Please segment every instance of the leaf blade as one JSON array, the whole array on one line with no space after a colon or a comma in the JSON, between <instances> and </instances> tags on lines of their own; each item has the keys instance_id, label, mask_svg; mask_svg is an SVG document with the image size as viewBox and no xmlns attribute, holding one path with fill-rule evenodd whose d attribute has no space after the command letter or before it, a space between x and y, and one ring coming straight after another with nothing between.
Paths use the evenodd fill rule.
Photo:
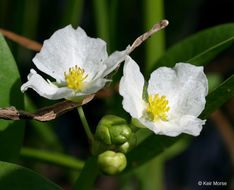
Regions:
<instances>
[{"instance_id":1,"label":"leaf blade","mask_svg":"<svg viewBox=\"0 0 234 190\"><path fill-rule=\"evenodd\" d=\"M161 66L167 66L172 67L178 62L188 62L197 65L205 65L210 61L218 54L227 48L233 43L234 39L234 26L233 22L228 24L225 24L206 29L195 34L176 44L170 48L168 50L160 59L159 61L155 63L154 68L150 71L152 71Z\"/></svg>"},{"instance_id":2,"label":"leaf blade","mask_svg":"<svg viewBox=\"0 0 234 190\"><path fill-rule=\"evenodd\" d=\"M10 190L15 190L17 186L17 190L23 190L28 189L39 190L43 189L48 190L62 190L60 187L54 184L45 178L36 173L29 169L20 166L15 164L0 161L0 169L1 167L0 174L0 185L1 189Z\"/></svg>"},{"instance_id":3,"label":"leaf blade","mask_svg":"<svg viewBox=\"0 0 234 190\"><path fill-rule=\"evenodd\" d=\"M0 98L1 96L0 103L0 107L8 107L13 105L23 110L24 104L23 96L20 90L21 83L19 74L17 66L9 48L6 42L1 33L0 34L0 68L1 66L0 75ZM23 121L14 121L0 120L0 152L4 152L4 154L0 154L0 160L12 162L16 161L19 155L20 149L22 142L24 134L24 130L25 122Z\"/></svg>"},{"instance_id":4,"label":"leaf blade","mask_svg":"<svg viewBox=\"0 0 234 190\"><path fill-rule=\"evenodd\" d=\"M221 84L214 90L210 93L209 94L206 99L207 101L206 105L204 110L199 117L203 119L207 118L210 114L220 107L234 95L234 75L233 75L230 77Z\"/></svg>"}]
</instances>

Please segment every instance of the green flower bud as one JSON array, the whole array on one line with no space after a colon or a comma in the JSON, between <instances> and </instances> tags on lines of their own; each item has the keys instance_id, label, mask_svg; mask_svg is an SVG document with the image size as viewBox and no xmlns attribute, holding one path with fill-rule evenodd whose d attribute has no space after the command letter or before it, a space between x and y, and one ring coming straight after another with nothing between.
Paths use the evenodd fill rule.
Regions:
<instances>
[{"instance_id":1,"label":"green flower bud","mask_svg":"<svg viewBox=\"0 0 234 190\"><path fill-rule=\"evenodd\" d=\"M125 155L122 153L117 153L113 151L106 151L98 156L98 158L97 162L100 169L105 173L109 175L114 175L119 173L124 170L127 164L127 161Z\"/></svg>"},{"instance_id":2,"label":"green flower bud","mask_svg":"<svg viewBox=\"0 0 234 190\"><path fill-rule=\"evenodd\" d=\"M136 135L133 133L129 139L128 140L128 141L118 147L118 151L119 151L126 154L128 152L136 146L137 140Z\"/></svg>"},{"instance_id":3,"label":"green flower bud","mask_svg":"<svg viewBox=\"0 0 234 190\"><path fill-rule=\"evenodd\" d=\"M97 127L95 135L95 138L100 141L108 145L120 145L124 143L128 140L132 133L132 131L130 127L128 125L125 119L122 118L117 116L111 115L105 115L100 121Z\"/></svg>"}]
</instances>

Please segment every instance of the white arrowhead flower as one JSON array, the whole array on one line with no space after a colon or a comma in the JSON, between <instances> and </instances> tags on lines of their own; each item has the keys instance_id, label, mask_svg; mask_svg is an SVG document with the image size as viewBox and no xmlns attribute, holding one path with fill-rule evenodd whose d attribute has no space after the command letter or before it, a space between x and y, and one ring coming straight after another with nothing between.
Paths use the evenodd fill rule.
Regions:
<instances>
[{"instance_id":1,"label":"white arrowhead flower","mask_svg":"<svg viewBox=\"0 0 234 190\"><path fill-rule=\"evenodd\" d=\"M30 88L34 89L39 95L49 99L59 99L63 98L75 101L79 101L80 97L90 94L95 93L99 90L104 87L105 83L110 80L106 79L105 77L114 70L121 61L123 61L128 52L129 47L122 51L117 51L108 56L106 49L106 43L102 40L98 38L92 38L88 37L84 30L79 27L75 30L71 25L57 31L51 36L51 38L45 41L41 50L32 60L38 69L54 78L57 82L53 83L45 80L34 70L32 68L28 77L28 81L22 85L21 90L23 92Z\"/></svg>"},{"instance_id":2,"label":"white arrowhead flower","mask_svg":"<svg viewBox=\"0 0 234 190\"><path fill-rule=\"evenodd\" d=\"M200 67L185 63L177 63L174 68L162 67L152 72L149 80L147 89L148 97L147 101L143 100L143 94L144 78L139 69L138 65L128 56L126 59L124 67L124 74L121 79L119 92L123 97L123 107L132 117L137 119L143 125L151 130L156 134L160 134L170 136L176 136L182 133L190 134L195 136L199 135L203 125L205 124L205 120L197 118L204 108L206 102L205 97L208 92L208 84L207 79L203 71L203 67Z\"/></svg>"}]
</instances>

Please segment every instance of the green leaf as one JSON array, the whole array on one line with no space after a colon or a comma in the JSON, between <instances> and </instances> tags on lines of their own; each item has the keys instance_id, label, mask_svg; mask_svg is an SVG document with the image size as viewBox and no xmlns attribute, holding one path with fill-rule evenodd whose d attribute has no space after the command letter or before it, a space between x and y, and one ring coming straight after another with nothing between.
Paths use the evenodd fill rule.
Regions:
<instances>
[{"instance_id":1,"label":"green leaf","mask_svg":"<svg viewBox=\"0 0 234 190\"><path fill-rule=\"evenodd\" d=\"M169 49L163 57L161 57L159 61L154 66L153 70L161 66L167 66L172 67L178 62L187 62L191 63L195 65L204 65L210 62L217 55L232 44L234 40L234 24L232 23L230 24L226 24L213 27L202 31L197 33L178 43Z\"/></svg>"},{"instance_id":2,"label":"green leaf","mask_svg":"<svg viewBox=\"0 0 234 190\"><path fill-rule=\"evenodd\" d=\"M136 177L140 184L141 189L154 190L163 189L164 173L164 165L165 161L179 154L187 148L192 138L191 136L185 136L189 138L181 138L169 148L161 154L148 161L144 164L129 172L123 173L125 174L120 177L127 177L128 180L131 180L131 178ZM123 189L122 186L121 189Z\"/></svg>"},{"instance_id":3,"label":"green leaf","mask_svg":"<svg viewBox=\"0 0 234 190\"><path fill-rule=\"evenodd\" d=\"M220 107L234 95L234 75L233 75L230 77L221 84L206 97L206 105L204 110L200 116L199 117L203 119L207 118L210 114Z\"/></svg>"},{"instance_id":4,"label":"green leaf","mask_svg":"<svg viewBox=\"0 0 234 190\"><path fill-rule=\"evenodd\" d=\"M43 190L62 190L60 187L43 177L33 171L15 164L13 164L5 162L0 161L0 185L1 189L8 190Z\"/></svg>"},{"instance_id":5,"label":"green leaf","mask_svg":"<svg viewBox=\"0 0 234 190\"><path fill-rule=\"evenodd\" d=\"M154 158L143 165L139 167L135 170L134 171L135 176L138 178L139 182L141 185L142 189L149 190L159 190L163 189L163 185L164 167L164 163L163 156L161 155ZM155 180L152 180L153 179Z\"/></svg>"},{"instance_id":6,"label":"green leaf","mask_svg":"<svg viewBox=\"0 0 234 190\"><path fill-rule=\"evenodd\" d=\"M149 161L145 164L135 170L134 171L135 175L138 176L138 177L141 182L141 186L143 186L143 189L152 190L159 190L163 189L164 179L165 173L164 175L165 169L165 164L166 160L171 159L182 152L187 148L190 143L191 139L192 139L191 136L186 136L189 138L181 138L177 141L165 151L163 153ZM154 179L152 182L152 178ZM144 174L148 173L147 174L147 175Z\"/></svg>"},{"instance_id":7,"label":"green leaf","mask_svg":"<svg viewBox=\"0 0 234 190\"><path fill-rule=\"evenodd\" d=\"M63 150L62 146L54 130L53 123L51 122L41 122L34 120L30 120L26 122L28 122L30 126L30 138L34 139L34 140L39 146L39 147L47 145L50 148L54 150L61 151ZM37 106L34 103L26 94L24 94L25 110L31 112L38 110ZM40 142L43 141L43 143Z\"/></svg>"},{"instance_id":8,"label":"green leaf","mask_svg":"<svg viewBox=\"0 0 234 190\"><path fill-rule=\"evenodd\" d=\"M20 150L22 144L24 133L24 122L20 121L21 122L14 122L14 123L9 125L7 129L1 132L0 133L0 160L5 161L12 162L16 162L19 156Z\"/></svg>"},{"instance_id":9,"label":"green leaf","mask_svg":"<svg viewBox=\"0 0 234 190\"><path fill-rule=\"evenodd\" d=\"M20 90L21 83L19 73L14 59L8 47L6 42L0 32L0 69L1 67L0 74L0 108L14 106L18 109L23 109L23 95ZM0 120L0 160L7 161L11 162L17 160L20 150L21 145L23 138L25 121L14 121Z\"/></svg>"},{"instance_id":10,"label":"green leaf","mask_svg":"<svg viewBox=\"0 0 234 190\"><path fill-rule=\"evenodd\" d=\"M208 85L209 93L215 89L218 85L222 83L222 77L220 73L207 73L206 76L208 80Z\"/></svg>"},{"instance_id":11,"label":"green leaf","mask_svg":"<svg viewBox=\"0 0 234 190\"><path fill-rule=\"evenodd\" d=\"M89 157L85 164L85 165L80 175L75 183L74 188L72 189L77 190L87 190L91 189L99 172L99 170L97 166L97 158L93 156L91 157Z\"/></svg>"},{"instance_id":12,"label":"green leaf","mask_svg":"<svg viewBox=\"0 0 234 190\"><path fill-rule=\"evenodd\" d=\"M148 137L134 149L130 152L129 152L127 156L128 164L128 168L126 169L129 169L129 167L137 167L148 161L161 153L168 147L175 143L182 135L178 137L171 137L158 135L152 134L152 135Z\"/></svg>"},{"instance_id":13,"label":"green leaf","mask_svg":"<svg viewBox=\"0 0 234 190\"><path fill-rule=\"evenodd\" d=\"M0 106L1 108L6 107L8 107L12 105L16 106L20 108L23 108L23 96L21 92L20 91L20 78L17 66L16 65L15 61L2 35L0 33L0 69L1 67L0 74L0 102ZM2 131L6 129L8 125L14 123L14 121L0 120L0 131Z\"/></svg>"}]
</instances>

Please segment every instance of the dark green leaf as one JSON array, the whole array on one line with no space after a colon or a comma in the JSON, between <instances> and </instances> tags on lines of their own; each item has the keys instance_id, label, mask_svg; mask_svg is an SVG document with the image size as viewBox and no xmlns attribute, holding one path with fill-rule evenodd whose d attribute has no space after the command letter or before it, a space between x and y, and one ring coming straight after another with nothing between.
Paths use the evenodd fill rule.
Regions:
<instances>
[{"instance_id":1,"label":"dark green leaf","mask_svg":"<svg viewBox=\"0 0 234 190\"><path fill-rule=\"evenodd\" d=\"M30 124L30 131L31 133L30 138L40 146L44 146L46 145L50 148L54 150L61 151L63 150L62 146L54 130L53 123L51 122L41 122L34 120L28 120L30 121L26 121ZM33 112L39 109L40 108L37 108L33 101L25 94L24 93L25 109L26 111ZM40 142L42 141L43 143Z\"/></svg>"},{"instance_id":2,"label":"dark green leaf","mask_svg":"<svg viewBox=\"0 0 234 190\"><path fill-rule=\"evenodd\" d=\"M208 85L209 93L213 91L217 86L221 84L223 80L222 79L221 73L207 73L206 76L208 80Z\"/></svg>"},{"instance_id":3,"label":"dark green leaf","mask_svg":"<svg viewBox=\"0 0 234 190\"><path fill-rule=\"evenodd\" d=\"M57 190L62 190L60 187L53 183L36 173L31 170L22 167L18 165L0 161L0 185L1 189L6 190Z\"/></svg>"},{"instance_id":4,"label":"dark green leaf","mask_svg":"<svg viewBox=\"0 0 234 190\"><path fill-rule=\"evenodd\" d=\"M85 165L82 171L75 184L73 189L76 190L88 190L92 188L96 178L99 172L99 170L97 166L97 158L95 157L89 157L85 164Z\"/></svg>"},{"instance_id":5,"label":"dark green leaf","mask_svg":"<svg viewBox=\"0 0 234 190\"><path fill-rule=\"evenodd\" d=\"M21 92L20 91L20 78L17 66L16 65L15 61L3 37L0 32L0 69L1 67L0 74L0 90L0 106L1 108L6 107L10 107L8 106L14 105L20 108L24 107L23 106L23 96ZM13 121L0 120L0 131L2 131L7 128L8 125L13 123Z\"/></svg>"},{"instance_id":6,"label":"dark green leaf","mask_svg":"<svg viewBox=\"0 0 234 190\"><path fill-rule=\"evenodd\" d=\"M14 59L3 37L0 32L0 69L1 67L0 74L0 108L5 107L14 106L19 109L23 109L23 95L20 90L21 83L19 73ZM7 161L15 161L18 157L24 133L24 121L14 121L0 120L0 160Z\"/></svg>"},{"instance_id":7,"label":"dark green leaf","mask_svg":"<svg viewBox=\"0 0 234 190\"><path fill-rule=\"evenodd\" d=\"M167 66L172 67L178 62L188 62L197 65L204 65L211 61L215 56L228 47L233 43L234 39L234 23L230 24L226 24L210 28L197 33L186 39L178 43L169 49L164 56L160 58L160 59L155 65L153 70L161 66Z\"/></svg>"},{"instance_id":8,"label":"dark green leaf","mask_svg":"<svg viewBox=\"0 0 234 190\"><path fill-rule=\"evenodd\" d=\"M200 116L200 118L204 119L206 118L213 112L220 107L234 95L234 75L233 75L230 77L225 81L221 84L206 97L206 106L204 110Z\"/></svg>"},{"instance_id":9,"label":"dark green leaf","mask_svg":"<svg viewBox=\"0 0 234 190\"><path fill-rule=\"evenodd\" d=\"M130 152L129 152L127 156L128 164L128 170L129 168L130 167L137 167L153 158L157 155L161 153L165 150L170 146L176 142L181 136L177 137L170 137L152 134L152 135L148 137L134 149Z\"/></svg>"},{"instance_id":10,"label":"dark green leaf","mask_svg":"<svg viewBox=\"0 0 234 190\"><path fill-rule=\"evenodd\" d=\"M14 123L9 125L8 128L1 132L0 133L0 160L4 161L13 162L17 161L18 157L19 157L20 149L22 144L24 133L24 125L23 127L24 122L20 121L21 122L14 122Z\"/></svg>"}]
</instances>

